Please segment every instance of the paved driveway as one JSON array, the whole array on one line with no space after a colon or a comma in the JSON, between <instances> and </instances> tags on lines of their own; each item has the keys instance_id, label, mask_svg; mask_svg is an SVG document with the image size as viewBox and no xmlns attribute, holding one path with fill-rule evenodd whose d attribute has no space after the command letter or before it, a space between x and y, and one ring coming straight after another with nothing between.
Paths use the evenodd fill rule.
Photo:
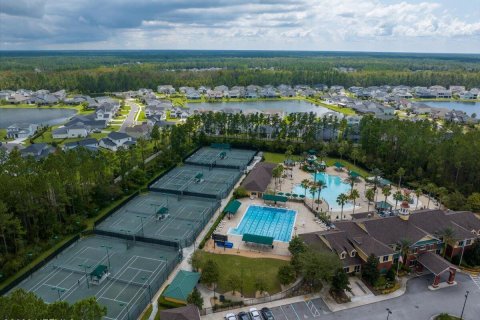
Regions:
<instances>
[{"instance_id":1,"label":"paved driveway","mask_svg":"<svg viewBox=\"0 0 480 320\"><path fill-rule=\"evenodd\" d=\"M125 132L126 128L135 124L135 116L138 111L139 111L140 107L139 105L131 101L126 100L125 103L131 107L130 111L119 130L119 132Z\"/></svg>"},{"instance_id":2,"label":"paved driveway","mask_svg":"<svg viewBox=\"0 0 480 320\"><path fill-rule=\"evenodd\" d=\"M466 289L470 291L464 315L464 320L480 320L480 288L475 284L470 276L457 273L456 278L458 285L434 291L428 290L427 286L432 283L433 275L423 276L410 280L407 285L407 292L400 297L332 313L320 298L309 301L292 303L271 308L277 320L298 320L303 319L340 320L384 320L387 316L386 307L392 310L389 320L428 320L431 316L444 312L459 316L464 302ZM208 317L208 319L223 319L223 314L219 313L217 317ZM254 307L261 308L269 304L263 304ZM245 306L244 311L249 309Z\"/></svg>"}]
</instances>

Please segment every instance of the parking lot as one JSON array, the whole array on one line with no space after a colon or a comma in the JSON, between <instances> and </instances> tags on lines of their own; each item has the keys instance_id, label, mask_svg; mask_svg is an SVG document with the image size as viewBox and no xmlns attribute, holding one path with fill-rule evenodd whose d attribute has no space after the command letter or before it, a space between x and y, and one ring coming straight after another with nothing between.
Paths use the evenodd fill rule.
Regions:
<instances>
[{"instance_id":1,"label":"parking lot","mask_svg":"<svg viewBox=\"0 0 480 320\"><path fill-rule=\"evenodd\" d=\"M298 302L290 304L270 308L274 315L276 320L292 320L309 319L313 319L318 318L325 314L330 313L329 309L327 307L321 298L310 300L306 300L303 302Z\"/></svg>"}]
</instances>

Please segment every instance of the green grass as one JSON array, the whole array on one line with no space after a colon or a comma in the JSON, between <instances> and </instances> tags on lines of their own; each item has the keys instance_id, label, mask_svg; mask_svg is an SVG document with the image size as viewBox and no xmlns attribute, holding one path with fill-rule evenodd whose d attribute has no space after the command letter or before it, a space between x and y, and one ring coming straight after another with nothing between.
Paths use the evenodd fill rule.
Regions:
<instances>
[{"instance_id":1,"label":"green grass","mask_svg":"<svg viewBox=\"0 0 480 320\"><path fill-rule=\"evenodd\" d=\"M350 115L354 115L356 114L354 110L350 108L345 107L341 107L324 103L318 100L310 98L307 98L306 100L316 105L324 107L330 109L330 110L338 112L348 116Z\"/></svg>"},{"instance_id":2,"label":"green grass","mask_svg":"<svg viewBox=\"0 0 480 320\"><path fill-rule=\"evenodd\" d=\"M435 320L458 320L461 318L453 316L452 316L448 314L444 313L442 314L441 314L435 317Z\"/></svg>"},{"instance_id":3,"label":"green grass","mask_svg":"<svg viewBox=\"0 0 480 320\"><path fill-rule=\"evenodd\" d=\"M354 171L358 173L363 177L366 177L370 175L368 171L360 167L355 165L349 161L337 158L327 157L326 156L325 161L328 166L333 166L336 161L341 163L350 170ZM282 163L285 159L285 154L278 153L264 152L264 156L265 162L278 163ZM303 157L295 155L291 158L296 161L301 161Z\"/></svg>"},{"instance_id":4,"label":"green grass","mask_svg":"<svg viewBox=\"0 0 480 320\"><path fill-rule=\"evenodd\" d=\"M285 154L268 152L264 152L263 154L265 161L265 162L276 163L283 163L286 158ZM301 157L296 155L292 155L292 160L296 161L300 161L301 159Z\"/></svg>"},{"instance_id":5,"label":"green grass","mask_svg":"<svg viewBox=\"0 0 480 320\"><path fill-rule=\"evenodd\" d=\"M138 121L143 121L147 120L145 113L143 109L141 109L141 110L138 117Z\"/></svg>"},{"instance_id":6,"label":"green grass","mask_svg":"<svg viewBox=\"0 0 480 320\"><path fill-rule=\"evenodd\" d=\"M144 314L142 315L141 320L148 320L152 312L153 308L151 304L150 304Z\"/></svg>"},{"instance_id":7,"label":"green grass","mask_svg":"<svg viewBox=\"0 0 480 320\"><path fill-rule=\"evenodd\" d=\"M1 129L0 127L0 141L2 141L6 140L7 130L5 129Z\"/></svg>"},{"instance_id":8,"label":"green grass","mask_svg":"<svg viewBox=\"0 0 480 320\"><path fill-rule=\"evenodd\" d=\"M265 282L268 294L273 294L280 291L281 287L277 277L278 270L281 266L289 264L288 261L264 258L249 258L233 255L215 254L204 252L204 256L206 260L210 259L216 262L218 265L220 273L220 279L218 285L219 292L231 291L227 284L227 280L229 275L234 273L240 276L243 280L243 292L245 296L253 297L255 293L255 282L258 277L261 277Z\"/></svg>"}]
</instances>

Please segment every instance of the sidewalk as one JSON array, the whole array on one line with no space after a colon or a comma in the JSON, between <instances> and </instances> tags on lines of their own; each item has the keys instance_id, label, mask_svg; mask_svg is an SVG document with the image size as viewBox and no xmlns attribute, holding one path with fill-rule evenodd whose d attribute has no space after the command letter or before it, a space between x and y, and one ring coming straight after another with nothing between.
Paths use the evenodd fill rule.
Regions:
<instances>
[{"instance_id":1,"label":"sidewalk","mask_svg":"<svg viewBox=\"0 0 480 320\"><path fill-rule=\"evenodd\" d=\"M405 278L401 278L400 288L397 290L389 294L376 296L367 296L363 299L359 299L359 300L341 304L336 303L325 290L327 290L327 288L322 289L322 296L325 303L332 312L335 312L365 305L382 301L390 299L396 298L402 295L406 292L406 287L407 283L412 277Z\"/></svg>"},{"instance_id":2,"label":"sidewalk","mask_svg":"<svg viewBox=\"0 0 480 320\"><path fill-rule=\"evenodd\" d=\"M155 317L158 311L158 299L164 290L167 285L169 285L174 278L180 270L184 270L191 271L191 265L189 264L189 260L194 251L194 249L206 235L218 217L221 213L228 202L234 191L240 184L243 179L245 175L242 176L237 183L230 193L226 198L221 200L221 204L219 209L217 211L212 217L202 231L198 236L193 245L189 247L183 248L183 259L172 272L169 276L164 283L156 293L153 298L152 305L152 312L148 320L154 320ZM211 307L210 300L203 294L208 292L202 292L202 286L198 287L204 298L204 307ZM139 317L140 319L149 306L148 304L145 309Z\"/></svg>"}]
</instances>

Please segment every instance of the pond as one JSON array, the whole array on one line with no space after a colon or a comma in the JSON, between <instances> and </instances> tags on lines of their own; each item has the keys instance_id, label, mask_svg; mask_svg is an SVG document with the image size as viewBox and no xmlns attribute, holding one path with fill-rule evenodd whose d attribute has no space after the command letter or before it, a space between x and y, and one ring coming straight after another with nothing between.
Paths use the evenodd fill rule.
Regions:
<instances>
[{"instance_id":1,"label":"pond","mask_svg":"<svg viewBox=\"0 0 480 320\"><path fill-rule=\"evenodd\" d=\"M477 119L480 115L480 102L470 102L448 101L429 101L427 102L423 102L427 105L431 107L442 108L453 110L453 109L462 111L466 112L466 114L470 116L474 113L478 114L477 115Z\"/></svg>"},{"instance_id":2,"label":"pond","mask_svg":"<svg viewBox=\"0 0 480 320\"><path fill-rule=\"evenodd\" d=\"M33 108L0 108L0 128L6 128L14 123L18 123L22 122L27 123L33 123L39 125L51 125L49 126L60 124L67 121L68 119L76 114L76 110L70 109L51 108L47 109Z\"/></svg>"},{"instance_id":3,"label":"pond","mask_svg":"<svg viewBox=\"0 0 480 320\"><path fill-rule=\"evenodd\" d=\"M196 103L189 103L187 106L192 110L208 110L217 111L227 109L239 109L245 113L260 112L275 113L280 112L286 114L296 112L313 112L320 116L328 112L332 112L339 115L339 114L327 108L321 106L317 106L309 102L302 100L280 100L278 101L256 101L234 102L226 102L210 103L206 102Z\"/></svg>"}]
</instances>

